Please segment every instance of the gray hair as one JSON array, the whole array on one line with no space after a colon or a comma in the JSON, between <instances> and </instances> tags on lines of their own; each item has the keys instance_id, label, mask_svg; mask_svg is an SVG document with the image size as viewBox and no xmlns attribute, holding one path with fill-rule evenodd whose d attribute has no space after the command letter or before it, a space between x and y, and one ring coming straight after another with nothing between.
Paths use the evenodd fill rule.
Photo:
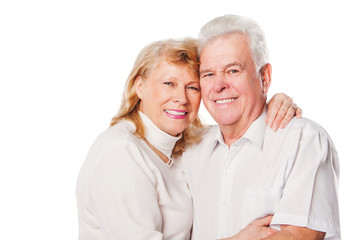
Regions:
<instances>
[{"instance_id":1,"label":"gray hair","mask_svg":"<svg viewBox=\"0 0 360 240\"><path fill-rule=\"evenodd\" d=\"M215 18L202 27L199 34L198 39L198 52L200 57L201 51L207 43L209 43L211 40L226 34L238 32L248 36L253 59L256 65L257 69L259 69L267 63L269 55L264 32L260 26L253 20L249 18L244 17L235 15L226 15Z\"/></svg>"}]
</instances>

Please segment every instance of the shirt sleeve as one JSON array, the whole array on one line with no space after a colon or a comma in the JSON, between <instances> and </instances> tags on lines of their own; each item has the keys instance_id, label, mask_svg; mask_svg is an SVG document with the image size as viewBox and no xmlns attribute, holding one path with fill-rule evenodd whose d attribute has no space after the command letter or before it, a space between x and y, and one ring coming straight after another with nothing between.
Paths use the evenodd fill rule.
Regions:
<instances>
[{"instance_id":1,"label":"shirt sleeve","mask_svg":"<svg viewBox=\"0 0 360 240\"><path fill-rule=\"evenodd\" d=\"M156 180L152 172L139 149L135 144L130 142L119 140L107 146L103 152L101 158L90 179L90 203L107 240L120 239L153 240L158 240L162 239L162 235L161 231L162 227L161 213L158 205L156 187Z\"/></svg>"},{"instance_id":2,"label":"shirt sleeve","mask_svg":"<svg viewBox=\"0 0 360 240\"><path fill-rule=\"evenodd\" d=\"M271 226L278 228L283 224L305 227L322 232L326 232L326 239L340 239L340 231L338 199L338 188L339 166L337 153L329 137L323 130L319 132L306 137L304 133L299 136L300 140L294 155L290 161L294 163L285 184L280 202L275 211Z\"/></svg>"}]
</instances>

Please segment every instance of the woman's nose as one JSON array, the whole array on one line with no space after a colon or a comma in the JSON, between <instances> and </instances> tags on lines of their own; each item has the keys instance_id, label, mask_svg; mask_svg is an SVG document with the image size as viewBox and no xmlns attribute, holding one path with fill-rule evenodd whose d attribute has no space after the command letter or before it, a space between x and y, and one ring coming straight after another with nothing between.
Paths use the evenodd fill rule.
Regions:
<instances>
[{"instance_id":1,"label":"woman's nose","mask_svg":"<svg viewBox=\"0 0 360 240\"><path fill-rule=\"evenodd\" d=\"M178 88L176 92L174 97L173 98L174 101L180 104L186 104L188 101L186 93L186 89L182 89Z\"/></svg>"}]
</instances>

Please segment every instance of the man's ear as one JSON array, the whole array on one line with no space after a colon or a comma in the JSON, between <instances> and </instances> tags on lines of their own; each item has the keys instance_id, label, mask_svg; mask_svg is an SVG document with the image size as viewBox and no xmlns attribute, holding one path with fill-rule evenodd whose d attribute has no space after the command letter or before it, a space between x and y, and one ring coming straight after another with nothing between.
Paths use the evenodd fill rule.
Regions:
<instances>
[{"instance_id":1,"label":"man's ear","mask_svg":"<svg viewBox=\"0 0 360 240\"><path fill-rule=\"evenodd\" d=\"M271 80L272 68L271 64L267 63L266 66L265 64L261 70L262 87L262 91L265 95L267 93L269 88L271 84Z\"/></svg>"},{"instance_id":2,"label":"man's ear","mask_svg":"<svg viewBox=\"0 0 360 240\"><path fill-rule=\"evenodd\" d=\"M143 86L144 82L141 76L138 76L135 80L135 88L137 96L141 99L143 98Z\"/></svg>"}]
</instances>

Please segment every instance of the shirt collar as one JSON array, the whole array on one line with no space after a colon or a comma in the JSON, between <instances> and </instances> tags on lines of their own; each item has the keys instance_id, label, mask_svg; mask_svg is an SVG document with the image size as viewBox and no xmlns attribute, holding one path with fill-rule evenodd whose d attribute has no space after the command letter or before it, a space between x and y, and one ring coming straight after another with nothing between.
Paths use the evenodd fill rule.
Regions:
<instances>
[{"instance_id":1,"label":"shirt collar","mask_svg":"<svg viewBox=\"0 0 360 240\"><path fill-rule=\"evenodd\" d=\"M263 109L262 113L260 115L251 125L248 129L243 136L243 138L245 138L249 140L259 147L262 150L263 142L267 125L265 121L267 112L267 110L266 105Z\"/></svg>"},{"instance_id":2,"label":"shirt collar","mask_svg":"<svg viewBox=\"0 0 360 240\"><path fill-rule=\"evenodd\" d=\"M213 141L212 140L211 145L208 157L210 158L215 148L218 144L218 143L223 144L225 144L220 128L217 124L216 126L216 131Z\"/></svg>"},{"instance_id":3,"label":"shirt collar","mask_svg":"<svg viewBox=\"0 0 360 240\"><path fill-rule=\"evenodd\" d=\"M267 109L265 105L262 112L259 117L255 120L247 130L243 136L234 143L232 144L235 145L239 144L241 139L247 139L256 145L261 149L262 149L265 132L267 125L265 121L267 112ZM221 131L219 126L217 126L217 130L209 152L210 156L218 144L218 143L223 144L225 144Z\"/></svg>"}]
</instances>

